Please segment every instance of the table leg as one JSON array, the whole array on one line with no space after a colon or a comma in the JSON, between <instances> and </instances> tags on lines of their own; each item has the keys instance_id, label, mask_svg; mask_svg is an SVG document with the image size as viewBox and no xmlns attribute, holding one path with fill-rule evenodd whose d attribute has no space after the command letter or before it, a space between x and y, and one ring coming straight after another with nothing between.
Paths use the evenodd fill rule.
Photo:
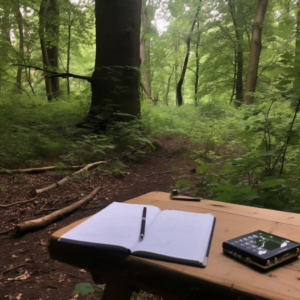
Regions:
<instances>
[{"instance_id":1,"label":"table leg","mask_svg":"<svg viewBox=\"0 0 300 300\"><path fill-rule=\"evenodd\" d=\"M132 293L135 290L125 285L113 283L107 283L104 290L101 300L130 300Z\"/></svg>"}]
</instances>

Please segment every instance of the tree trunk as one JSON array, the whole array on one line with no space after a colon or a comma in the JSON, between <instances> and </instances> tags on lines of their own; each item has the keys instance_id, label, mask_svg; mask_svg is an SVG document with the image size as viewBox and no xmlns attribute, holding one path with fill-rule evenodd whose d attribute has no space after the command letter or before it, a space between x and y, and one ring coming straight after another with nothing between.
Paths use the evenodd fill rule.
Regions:
<instances>
[{"instance_id":1,"label":"tree trunk","mask_svg":"<svg viewBox=\"0 0 300 300\"><path fill-rule=\"evenodd\" d=\"M243 39L243 33L241 32L242 24L239 24L236 17L237 16L241 15L241 5L239 2L238 6L238 10L236 13L235 3L230 0L228 2L229 6L229 10L232 17L234 27L235 31L236 40L235 53L235 62L237 69L236 74L235 85L236 93L235 91L236 99L236 106L240 106L241 103L243 98L243 49L242 45Z\"/></svg>"},{"instance_id":2,"label":"tree trunk","mask_svg":"<svg viewBox=\"0 0 300 300\"><path fill-rule=\"evenodd\" d=\"M167 86L166 94L165 98L165 102L168 107L168 97L170 86L171 79L173 74L174 68L174 66L173 66L171 74L168 79Z\"/></svg>"},{"instance_id":3,"label":"tree trunk","mask_svg":"<svg viewBox=\"0 0 300 300\"><path fill-rule=\"evenodd\" d=\"M49 62L45 39L45 17L47 2L47 0L42 0L40 7L39 14L39 36L41 47L43 62L43 68L46 69L48 68L50 64ZM51 79L50 79L48 74L44 72L46 90L48 101L50 101L53 99L52 84Z\"/></svg>"},{"instance_id":4,"label":"tree trunk","mask_svg":"<svg viewBox=\"0 0 300 300\"><path fill-rule=\"evenodd\" d=\"M230 105L232 104L233 98L235 94L236 80L237 67L237 63L236 50L234 55L235 59L234 66L234 71L233 82L232 93L230 101Z\"/></svg>"},{"instance_id":5,"label":"tree trunk","mask_svg":"<svg viewBox=\"0 0 300 300\"><path fill-rule=\"evenodd\" d=\"M296 64L295 68L300 69L300 0L298 0L297 4L298 8L297 14L296 17L297 18L296 23L296 35L295 52L295 60ZM296 89L300 89L300 72L298 72L298 76L295 78L293 86Z\"/></svg>"},{"instance_id":6,"label":"tree trunk","mask_svg":"<svg viewBox=\"0 0 300 300\"><path fill-rule=\"evenodd\" d=\"M21 15L19 0L16 7L16 9L15 16L17 21L19 34L19 44L18 63L21 64L24 62L24 39L23 26L23 22L22 13ZM22 66L18 66L17 72L16 83L18 91L17 89L18 94L19 93L22 93L21 84L22 86Z\"/></svg>"},{"instance_id":7,"label":"tree trunk","mask_svg":"<svg viewBox=\"0 0 300 300\"><path fill-rule=\"evenodd\" d=\"M8 59L8 54L10 50L11 44L10 34L11 26L10 20L9 18L10 10L6 8L7 9L3 9L2 22L0 22L0 39L2 42L0 44L1 62L7 63ZM2 90L1 81L2 74L3 74L1 69L0 74L0 90Z\"/></svg>"},{"instance_id":8,"label":"tree trunk","mask_svg":"<svg viewBox=\"0 0 300 300\"><path fill-rule=\"evenodd\" d=\"M67 65L66 72L69 73L70 57L71 38L71 29L74 19L71 20L70 18L70 14L69 12L69 17L68 32L68 36L67 53ZM67 77L67 92L69 96L70 94L70 84L69 77Z\"/></svg>"},{"instance_id":9,"label":"tree trunk","mask_svg":"<svg viewBox=\"0 0 300 300\"><path fill-rule=\"evenodd\" d=\"M48 6L47 4L45 19L45 30L47 33L48 40L46 42L46 46L48 58L50 65L50 69L57 72L58 66L58 48L59 26L59 9L58 5L57 0L50 0ZM54 97L59 96L60 90L59 81L58 77L51 78L52 92Z\"/></svg>"},{"instance_id":10,"label":"tree trunk","mask_svg":"<svg viewBox=\"0 0 300 300\"><path fill-rule=\"evenodd\" d=\"M147 30L148 24L147 8L146 7L145 0L142 0L142 15L141 13L142 19L143 37L140 44L140 48L141 66L143 67L143 71L142 75L143 77L144 85L146 92L147 95L151 97L151 86L147 69L148 65L148 59L146 51L146 41L144 37Z\"/></svg>"},{"instance_id":11,"label":"tree trunk","mask_svg":"<svg viewBox=\"0 0 300 300\"><path fill-rule=\"evenodd\" d=\"M201 6L199 5L194 19L192 23L192 26L186 41L187 47L187 49L183 67L182 71L181 76L177 84L176 93L177 105L180 106L183 104L182 89L182 87L186 71L190 53L190 46L191 36L193 32L195 24L197 20L198 16ZM200 0L200 4L201 2L203 0Z\"/></svg>"},{"instance_id":12,"label":"tree trunk","mask_svg":"<svg viewBox=\"0 0 300 300\"><path fill-rule=\"evenodd\" d=\"M95 125L102 130L110 120L121 120L126 121L133 118L123 114L129 114L132 116L139 116L140 112L139 97L140 40L141 6L141 0L97 0L95 3L96 27L96 54L95 69L93 73L91 82L92 88L92 99L91 106L87 122L98 121ZM123 115L118 115L114 114L119 110ZM102 114L100 118L95 116Z\"/></svg>"},{"instance_id":13,"label":"tree trunk","mask_svg":"<svg viewBox=\"0 0 300 300\"><path fill-rule=\"evenodd\" d=\"M198 32L196 48L195 52L196 58L196 64L195 81L195 106L197 106L198 102L198 93L199 75L199 69L200 65L199 50L200 38L199 25L199 21L198 19L197 26Z\"/></svg>"},{"instance_id":14,"label":"tree trunk","mask_svg":"<svg viewBox=\"0 0 300 300\"><path fill-rule=\"evenodd\" d=\"M253 96L248 94L255 92L256 85L260 53L261 49L261 39L263 23L266 10L268 2L268 0L258 0L257 8L256 10L254 22L252 26L252 37L251 44L249 61L247 74L245 86L245 94L243 100L244 103L249 104L253 104Z\"/></svg>"}]
</instances>

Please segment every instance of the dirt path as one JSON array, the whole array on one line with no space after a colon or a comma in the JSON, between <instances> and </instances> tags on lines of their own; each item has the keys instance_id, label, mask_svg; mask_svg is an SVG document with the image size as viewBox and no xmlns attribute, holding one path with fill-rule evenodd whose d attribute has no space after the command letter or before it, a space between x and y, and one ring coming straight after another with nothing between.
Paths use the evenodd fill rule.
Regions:
<instances>
[{"instance_id":1,"label":"dirt path","mask_svg":"<svg viewBox=\"0 0 300 300\"><path fill-rule=\"evenodd\" d=\"M35 214L42 209L50 209L54 207L63 207L85 196L98 186L102 188L91 202L66 218L38 231L28 233L21 237L15 238L10 235L0 235L0 299L13 300L40 300L51 299L59 300L94 299L91 295L85 296L72 294L76 283L87 282L93 283L90 273L50 259L47 249L47 242L50 235L55 231L77 220L96 213L104 207L114 201L122 202L128 199L153 191L160 191L169 192L169 187L174 186L176 181L183 176L192 177L190 170L194 167L184 156L177 154L185 141L158 141L164 147L160 151L152 151L147 148L145 156L136 161L128 159L122 161L128 167L123 169L124 175L113 176L111 171L105 171L93 170L90 174L74 179L64 186L41 195L33 202L13 206L9 208L0 208L0 232L10 228L15 224L42 216ZM33 188L46 186L62 178L66 175L58 172L47 172L38 174L0 175L0 185L5 188L0 194L0 204L6 204L29 199L29 193ZM152 295L135 295L132 299L162 299ZM171 167L178 167L180 171L173 171Z\"/></svg>"}]
</instances>

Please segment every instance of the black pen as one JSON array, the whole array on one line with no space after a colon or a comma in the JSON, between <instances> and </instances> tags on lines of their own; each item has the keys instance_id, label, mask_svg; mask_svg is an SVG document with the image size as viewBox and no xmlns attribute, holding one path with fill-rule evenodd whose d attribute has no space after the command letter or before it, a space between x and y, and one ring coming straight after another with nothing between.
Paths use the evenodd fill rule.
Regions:
<instances>
[{"instance_id":1,"label":"black pen","mask_svg":"<svg viewBox=\"0 0 300 300\"><path fill-rule=\"evenodd\" d=\"M145 231L146 217L147 208L145 207L144 206L143 212L141 226L140 239L143 239L144 235L145 235Z\"/></svg>"}]
</instances>

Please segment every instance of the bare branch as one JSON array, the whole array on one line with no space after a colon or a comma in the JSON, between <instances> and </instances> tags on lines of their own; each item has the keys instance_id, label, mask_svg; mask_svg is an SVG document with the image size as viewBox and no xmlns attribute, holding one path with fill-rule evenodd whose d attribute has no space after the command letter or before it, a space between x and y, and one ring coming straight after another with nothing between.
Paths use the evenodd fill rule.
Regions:
<instances>
[{"instance_id":1,"label":"bare branch","mask_svg":"<svg viewBox=\"0 0 300 300\"><path fill-rule=\"evenodd\" d=\"M22 66L35 69L36 70L38 70L54 74L54 75L49 76L49 78L57 77L61 77L64 78L71 77L86 80L90 82L92 81L92 77L78 75L70 73L61 73L54 71L44 69L37 66L28 65L18 64L12 64L12 66Z\"/></svg>"}]
</instances>

